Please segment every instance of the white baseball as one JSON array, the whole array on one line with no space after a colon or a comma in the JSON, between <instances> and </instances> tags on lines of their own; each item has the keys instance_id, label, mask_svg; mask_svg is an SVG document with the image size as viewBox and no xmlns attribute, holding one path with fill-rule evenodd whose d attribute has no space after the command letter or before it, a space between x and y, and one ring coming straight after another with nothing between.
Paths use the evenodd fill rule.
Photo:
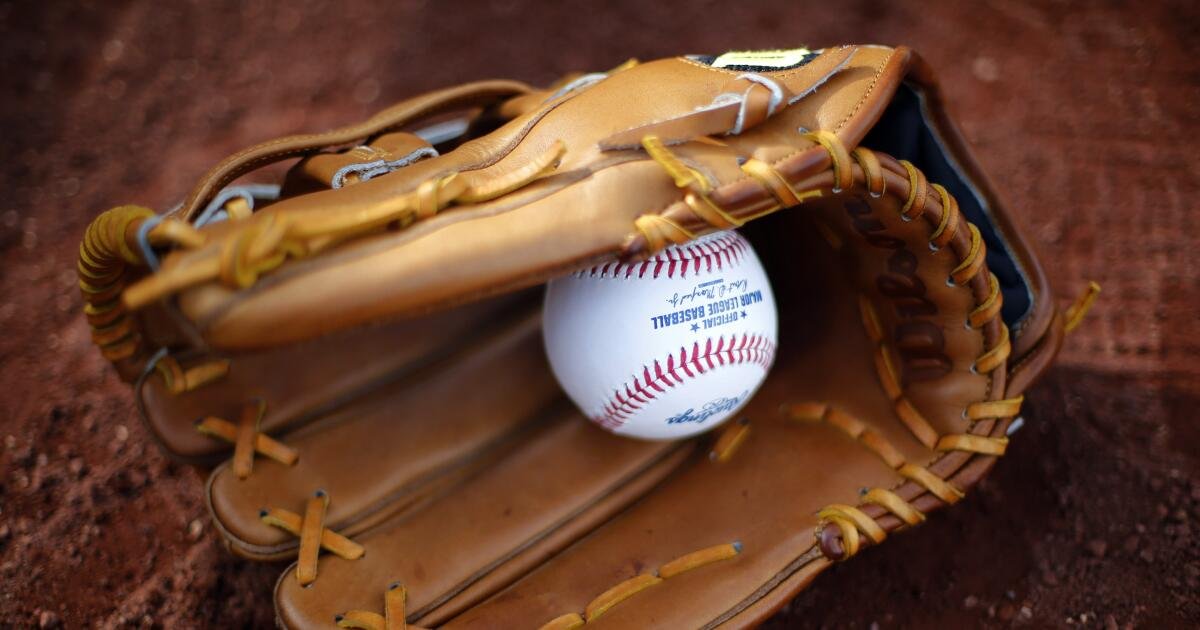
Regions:
<instances>
[{"instance_id":1,"label":"white baseball","mask_svg":"<svg viewBox=\"0 0 1200 630\"><path fill-rule=\"evenodd\" d=\"M551 369L566 392L589 418L614 433L647 439L675 439L712 429L738 411L761 385L776 355L777 311L767 275L748 241L735 231L710 234L683 245L669 247L644 262L607 264L551 281L546 291L543 334Z\"/></svg>"}]
</instances>

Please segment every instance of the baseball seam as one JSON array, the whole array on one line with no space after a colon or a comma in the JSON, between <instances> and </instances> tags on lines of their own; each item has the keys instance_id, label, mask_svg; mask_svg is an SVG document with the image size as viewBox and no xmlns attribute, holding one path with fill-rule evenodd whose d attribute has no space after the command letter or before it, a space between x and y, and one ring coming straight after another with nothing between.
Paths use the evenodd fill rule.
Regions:
<instances>
[{"instance_id":1,"label":"baseball seam","mask_svg":"<svg viewBox=\"0 0 1200 630\"><path fill-rule=\"evenodd\" d=\"M757 334L733 334L727 341L724 337L708 338L703 342L696 341L690 350L683 345L678 352L669 355L663 360L655 359L651 364L643 365L640 376L635 373L631 380L614 389L613 394L601 409L601 414L592 420L611 430L621 426L638 411L669 389L720 367L748 363L760 365L765 370L769 368L775 356L775 344L765 336Z\"/></svg>"},{"instance_id":2,"label":"baseball seam","mask_svg":"<svg viewBox=\"0 0 1200 630\"><path fill-rule=\"evenodd\" d=\"M687 277L689 272L694 275L734 266L745 256L748 248L745 240L734 233L724 233L700 242L692 242L666 249L643 261L630 263L613 262L578 271L573 275L578 278L644 278L649 274L651 278Z\"/></svg>"}]
</instances>

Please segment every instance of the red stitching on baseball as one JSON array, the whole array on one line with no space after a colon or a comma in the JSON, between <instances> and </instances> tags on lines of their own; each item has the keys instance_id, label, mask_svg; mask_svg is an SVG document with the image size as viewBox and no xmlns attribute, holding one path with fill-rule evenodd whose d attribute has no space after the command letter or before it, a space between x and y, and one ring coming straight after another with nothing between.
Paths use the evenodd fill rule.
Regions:
<instances>
[{"instance_id":1,"label":"red stitching on baseball","mask_svg":"<svg viewBox=\"0 0 1200 630\"><path fill-rule=\"evenodd\" d=\"M770 340L759 334L736 335L717 337L715 347L713 338L706 339L702 348L699 341L694 342L690 350L687 346L681 347L677 359L674 353L661 360L656 359L651 363L643 366L640 374L635 374L630 381L615 389L612 396L602 407L602 414L592 420L607 428L615 429L621 426L637 411L663 393L676 386L718 367L748 363L758 364L767 370L773 360L776 348Z\"/></svg>"},{"instance_id":2,"label":"red stitching on baseball","mask_svg":"<svg viewBox=\"0 0 1200 630\"><path fill-rule=\"evenodd\" d=\"M702 243L693 242L667 249L641 262L627 263L611 262L575 272L575 277L629 278L635 276L643 279L648 273L652 278L694 275L700 272L702 265L707 272L735 265L747 252L747 245L743 238L735 233L721 233Z\"/></svg>"}]
</instances>

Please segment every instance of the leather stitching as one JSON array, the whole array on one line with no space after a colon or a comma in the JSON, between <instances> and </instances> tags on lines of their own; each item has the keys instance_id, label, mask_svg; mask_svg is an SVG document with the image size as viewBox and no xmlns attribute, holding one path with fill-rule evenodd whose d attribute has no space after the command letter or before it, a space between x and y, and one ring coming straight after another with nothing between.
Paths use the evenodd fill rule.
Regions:
<instances>
[{"instance_id":1,"label":"leather stitching","mask_svg":"<svg viewBox=\"0 0 1200 630\"><path fill-rule=\"evenodd\" d=\"M834 132L840 131L854 116L860 110L874 90L877 85L880 78L892 59L895 57L896 53L893 49L893 52L883 59L877 67L871 82L854 108L834 128Z\"/></svg>"}]
</instances>

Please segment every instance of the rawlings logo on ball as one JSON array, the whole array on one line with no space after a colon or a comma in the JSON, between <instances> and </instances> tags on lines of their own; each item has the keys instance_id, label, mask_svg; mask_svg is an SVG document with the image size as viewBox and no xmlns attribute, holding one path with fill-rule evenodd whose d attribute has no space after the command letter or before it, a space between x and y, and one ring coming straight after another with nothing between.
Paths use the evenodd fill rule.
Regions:
<instances>
[{"instance_id":1,"label":"rawlings logo on ball","mask_svg":"<svg viewBox=\"0 0 1200 630\"><path fill-rule=\"evenodd\" d=\"M690 408L676 415L668 417L666 421L668 424L691 423L703 423L714 415L735 411L749 395L749 390L736 397L722 397L707 403L698 412Z\"/></svg>"}]
</instances>

